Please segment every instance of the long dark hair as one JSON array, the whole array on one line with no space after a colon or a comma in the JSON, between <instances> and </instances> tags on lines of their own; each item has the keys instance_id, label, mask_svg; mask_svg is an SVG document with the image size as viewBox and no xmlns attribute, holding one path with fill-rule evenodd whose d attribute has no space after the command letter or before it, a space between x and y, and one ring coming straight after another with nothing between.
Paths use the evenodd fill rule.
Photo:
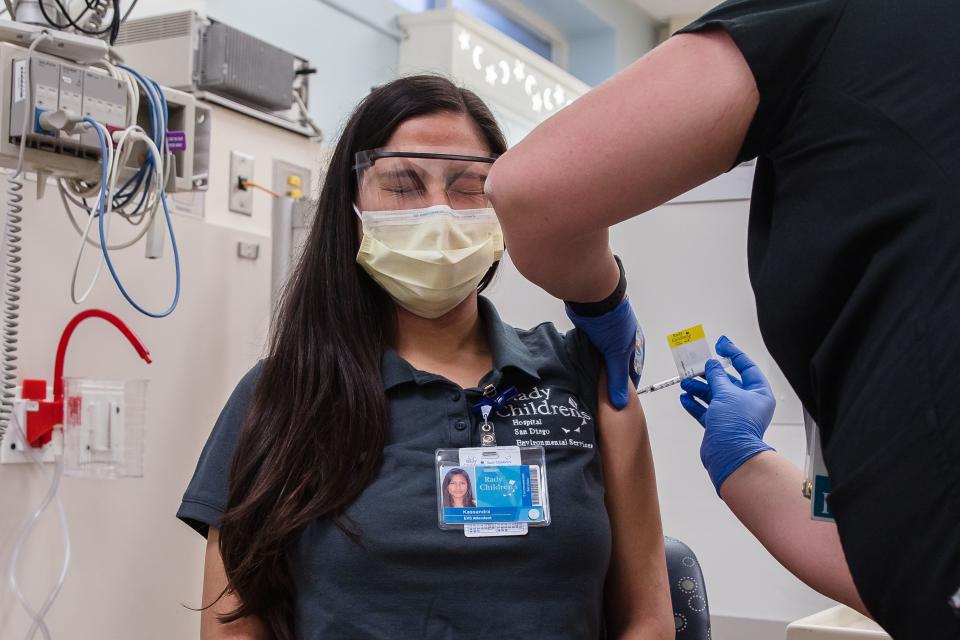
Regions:
<instances>
[{"instance_id":1,"label":"long dark hair","mask_svg":"<svg viewBox=\"0 0 960 640\"><path fill-rule=\"evenodd\" d=\"M463 468L454 468L447 472L442 483L442 493L443 503L445 507L452 507L453 503L448 488L450 484L455 476L463 476L467 485L467 492L464 498L464 506L473 508L476 504L473 494L473 490L469 475Z\"/></svg>"},{"instance_id":2,"label":"long dark hair","mask_svg":"<svg viewBox=\"0 0 960 640\"><path fill-rule=\"evenodd\" d=\"M347 537L359 536L343 512L365 488L379 467L391 422L380 373L382 353L394 342L396 315L392 300L354 261L360 245L353 207L357 186L352 168L355 152L384 146L400 124L413 117L446 112L469 115L494 155L506 151L505 139L489 109L474 93L438 76L411 76L382 85L363 99L347 123L332 156L309 237L277 311L269 346L233 460L229 496L220 531L220 551L231 591L240 599L239 608L220 618L225 624L250 615L259 617L277 640L287 640L295 637L295 587L293 567L296 540L309 521L330 516ZM481 291L493 276L494 266L478 287Z\"/></svg>"}]
</instances>

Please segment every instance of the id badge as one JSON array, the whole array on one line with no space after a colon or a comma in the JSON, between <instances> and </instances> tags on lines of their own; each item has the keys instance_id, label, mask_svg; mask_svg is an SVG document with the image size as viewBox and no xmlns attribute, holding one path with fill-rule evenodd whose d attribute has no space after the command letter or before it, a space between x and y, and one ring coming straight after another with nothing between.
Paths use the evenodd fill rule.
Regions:
<instances>
[{"instance_id":1,"label":"id badge","mask_svg":"<svg viewBox=\"0 0 960 640\"><path fill-rule=\"evenodd\" d=\"M836 521L829 505L829 498L831 490L831 481L823 457L821 443L821 434L818 426L804 407L803 414L807 440L807 453L805 463L805 479L803 489L803 495L811 500L811 519L822 521Z\"/></svg>"},{"instance_id":2,"label":"id badge","mask_svg":"<svg viewBox=\"0 0 960 640\"><path fill-rule=\"evenodd\" d=\"M441 529L463 529L466 536L475 537L506 535L524 535L528 526L549 526L550 514L544 448L540 447L515 447L484 447L457 449L439 449L436 453L436 468L438 524Z\"/></svg>"}]
</instances>

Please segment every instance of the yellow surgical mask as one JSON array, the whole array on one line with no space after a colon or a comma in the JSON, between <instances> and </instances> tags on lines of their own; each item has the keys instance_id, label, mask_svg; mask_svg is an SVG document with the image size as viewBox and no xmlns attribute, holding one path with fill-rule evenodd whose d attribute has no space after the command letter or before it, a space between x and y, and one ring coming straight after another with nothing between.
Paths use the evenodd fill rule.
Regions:
<instances>
[{"instance_id":1,"label":"yellow surgical mask","mask_svg":"<svg viewBox=\"0 0 960 640\"><path fill-rule=\"evenodd\" d=\"M454 210L444 204L427 208L396 211L357 212L362 221L363 237L356 260L372 278L403 308L419 316L430 319L438 318L453 309L470 295L495 261L501 258L504 248L502 231L492 208Z\"/></svg>"}]
</instances>

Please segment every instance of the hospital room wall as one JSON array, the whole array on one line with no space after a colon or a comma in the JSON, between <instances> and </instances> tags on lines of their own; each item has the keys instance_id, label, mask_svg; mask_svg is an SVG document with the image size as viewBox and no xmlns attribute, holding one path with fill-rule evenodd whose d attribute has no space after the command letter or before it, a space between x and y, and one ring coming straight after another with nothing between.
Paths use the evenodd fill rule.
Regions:
<instances>
[{"instance_id":1,"label":"hospital room wall","mask_svg":"<svg viewBox=\"0 0 960 640\"><path fill-rule=\"evenodd\" d=\"M657 22L631 2L620 0L578 0L602 20L612 27L614 34L614 72L628 66L651 50L657 43Z\"/></svg>"},{"instance_id":2,"label":"hospital room wall","mask_svg":"<svg viewBox=\"0 0 960 640\"><path fill-rule=\"evenodd\" d=\"M230 140L243 140L243 150L257 154L257 178L269 181L269 157L280 157L317 168L316 147L304 147L296 137L218 109L214 120L214 171L207 203L209 225L177 216L185 253L185 273L204 273L185 288L183 307L168 321L147 321L123 305L107 280L90 302L127 317L157 356L156 364L146 368L120 339L101 327L81 327L68 360L67 372L107 378L148 377L152 380L145 479L114 482L65 481L63 491L74 535L74 562L63 593L50 618L55 637L86 638L138 637L143 638L194 637L197 616L179 604L198 605L203 541L172 516L215 416L236 380L260 353L267 324L269 284L266 198L260 198L252 220L228 213L225 202L225 160ZM670 205L615 228L612 241L630 273L630 293L648 335L647 380L657 380L673 374L663 336L674 330L703 321L711 339L725 332L770 367L758 333L745 267L746 202ZM665 532L691 544L704 565L712 613L720 618L787 621L829 604L792 579L737 523L716 496L698 459L700 428L679 409L674 392L664 391L645 402L657 463ZM283 0L266 13L234 0L141 0L138 16L194 7L311 59L319 71L312 81L312 110L331 141L352 107L371 87L394 77L398 43L391 37L316 0ZM60 205L48 196L27 225L28 272L37 274L45 298L26 298L23 368L29 375L51 375L53 341L76 308L69 305L65 285L65 261L39 262L38 255L71 255L77 237L65 226ZM561 305L521 279L507 263L491 294L508 321L524 327L549 319L567 328ZM35 602L55 577L60 546L55 519L47 515L24 559L27 590ZM0 484L11 489L0 497L2 513L19 515L39 500L47 484L31 470L0 468ZM797 415L793 425L776 425L770 432L770 443L801 464L803 435ZM6 591L0 601L0 637L21 637L27 626ZM260 260L249 264L235 258L238 240L260 243ZM133 285L145 286L152 274L138 257L128 257ZM0 562L8 558L14 520L0 520ZM621 43L618 58L630 57ZM161 287L155 303L159 305L166 290Z\"/></svg>"},{"instance_id":3,"label":"hospital room wall","mask_svg":"<svg viewBox=\"0 0 960 640\"><path fill-rule=\"evenodd\" d=\"M328 139L334 139L354 105L374 87L393 79L396 74L400 38L393 18L404 11L390 0L336 1L329 4L318 0L283 0L268 3L232 0L140 0L134 18L189 9L194 9L309 60L318 71L310 79L310 110ZM343 6L362 15L370 24L358 21L331 5Z\"/></svg>"},{"instance_id":4,"label":"hospital room wall","mask_svg":"<svg viewBox=\"0 0 960 640\"><path fill-rule=\"evenodd\" d=\"M24 281L20 369L26 376L51 378L56 341L69 318L83 308L100 307L123 317L151 350L155 363L147 367L113 329L96 319L78 328L67 358L66 374L103 379L149 379L144 478L112 481L66 478L60 487L70 527L73 554L66 583L47 619L53 637L74 639L131 638L146 640L196 637L200 615L186 607L200 607L204 540L173 517L200 451L232 387L262 353L270 314L270 199L263 193L254 194L254 216L247 217L227 211L228 156L231 148L256 156L255 181L270 185L274 157L321 171L321 148L298 136L220 108L214 108L210 181L205 221L174 215L184 275L181 305L169 319L152 320L139 315L124 303L106 274L87 303L79 308L69 302L69 277L78 237L69 226L55 192L38 203L28 195L24 228ZM138 17L193 8L310 58L319 71L312 79L311 109L331 139L352 107L370 88L395 76L398 41L315 0L287 0L272 4L270 13L257 10L264 4L184 0L140 0ZM0 567L7 568L20 523L48 490L51 464L43 468L0 466ZM23 590L36 608L56 581L62 556L60 530L52 507L43 517L22 554L19 573ZM144 261L141 246L114 256L129 288L155 309L168 301L172 277L169 251L159 264ZM4 580L0 592L0 638L25 638L30 623ZM236 256L240 241L259 245L259 257L251 262Z\"/></svg>"},{"instance_id":5,"label":"hospital room wall","mask_svg":"<svg viewBox=\"0 0 960 640\"><path fill-rule=\"evenodd\" d=\"M225 401L238 380L262 354L270 319L271 197L255 191L252 217L227 210L228 158L231 149L256 155L255 181L270 185L274 158L319 170L321 149L303 137L214 106L212 124L210 189L205 195L206 220L174 214L173 221L181 257L183 281L180 305L169 318L158 320L142 316L123 301L109 275L104 273L87 303L77 307L69 301L70 275L80 236L69 225L54 187L37 203L33 178L26 183L20 347L20 371L27 377L52 379L56 343L67 321L82 309L101 308L116 314L128 324L150 350L154 363L146 366L117 331L99 319L87 320L76 330L66 357L65 375L110 380L148 379L143 478L112 480L63 478L60 489L70 529L72 557L64 588L46 620L53 638L74 640L191 638L197 635L200 614L187 608L201 606L204 539L174 517L203 445ZM0 465L0 568L7 568L19 526L49 488L52 464L40 470L24 465ZM53 507L43 517L21 556L19 575L26 595L36 609L56 580L62 557L62 539ZM174 282L170 246L161 260L147 261L141 245L111 254L128 289L149 309L161 309L169 302ZM0 639L25 638L30 623L9 589L4 574L0 594ZM260 252L255 261L238 257L238 242L255 245ZM85 286L98 252L90 250L81 271L81 286Z\"/></svg>"}]
</instances>

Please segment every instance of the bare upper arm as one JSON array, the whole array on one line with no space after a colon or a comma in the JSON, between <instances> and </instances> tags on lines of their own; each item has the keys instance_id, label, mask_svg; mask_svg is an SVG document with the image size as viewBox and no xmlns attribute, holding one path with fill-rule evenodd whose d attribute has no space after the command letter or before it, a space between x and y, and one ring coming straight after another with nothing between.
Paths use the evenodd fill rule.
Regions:
<instances>
[{"instance_id":1,"label":"bare upper arm","mask_svg":"<svg viewBox=\"0 0 960 640\"><path fill-rule=\"evenodd\" d=\"M549 233L560 239L604 228L655 207L731 168L760 101L753 74L733 40L720 29L700 33L676 35L542 124L496 162L488 180L488 188L512 249L520 242L530 242L522 249L536 251L532 244ZM546 252L556 247L539 245Z\"/></svg>"},{"instance_id":2,"label":"bare upper arm","mask_svg":"<svg viewBox=\"0 0 960 640\"><path fill-rule=\"evenodd\" d=\"M604 376L599 384L599 437L605 489L605 497L613 534L613 547L606 589L607 615L612 637L634 637L648 639L673 638L674 628L654 467L644 414L635 394L631 394L628 406L619 412L609 403Z\"/></svg>"},{"instance_id":3,"label":"bare upper arm","mask_svg":"<svg viewBox=\"0 0 960 640\"><path fill-rule=\"evenodd\" d=\"M233 612L240 602L234 594L224 592L228 583L219 548L219 530L211 527L208 534L205 558L202 598L204 608L201 612L201 631L200 635L202 640L257 640L269 637L260 620L247 618L228 624L221 624L217 616Z\"/></svg>"}]
</instances>

